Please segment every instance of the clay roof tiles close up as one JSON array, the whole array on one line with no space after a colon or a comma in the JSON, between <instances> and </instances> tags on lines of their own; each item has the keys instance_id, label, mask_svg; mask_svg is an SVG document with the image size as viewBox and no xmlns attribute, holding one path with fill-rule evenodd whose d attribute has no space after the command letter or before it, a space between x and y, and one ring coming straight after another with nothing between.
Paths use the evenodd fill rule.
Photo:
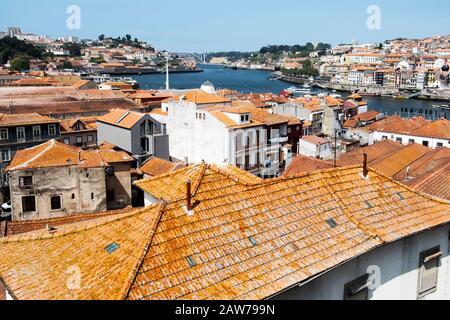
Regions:
<instances>
[{"instance_id":1,"label":"clay roof tiles close up","mask_svg":"<svg viewBox=\"0 0 450 320\"><path fill-rule=\"evenodd\" d=\"M189 167L158 178L154 186L145 185L168 199L160 204L130 213L62 227L50 234L45 231L14 237L0 239L0 276L10 292L18 299L152 299L156 300L177 299L265 299L293 286L300 285L309 279L383 245L450 222L449 204L413 191L372 170L364 179L361 167L349 167L319 171L309 174L260 182L237 169L230 169L202 164ZM187 177L192 177L194 210L190 216L183 207L186 201L183 186ZM82 275L82 282L72 282L74 274ZM173 191L159 189L169 183Z\"/></svg>"}]
</instances>

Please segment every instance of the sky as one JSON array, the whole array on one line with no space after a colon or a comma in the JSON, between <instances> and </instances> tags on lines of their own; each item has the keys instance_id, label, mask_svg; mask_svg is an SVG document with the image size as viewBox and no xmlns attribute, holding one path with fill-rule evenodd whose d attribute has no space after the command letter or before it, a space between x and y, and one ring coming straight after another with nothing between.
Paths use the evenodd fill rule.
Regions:
<instances>
[{"instance_id":1,"label":"sky","mask_svg":"<svg viewBox=\"0 0 450 320\"><path fill-rule=\"evenodd\" d=\"M357 42L379 42L400 37L419 38L436 35L450 34L450 26L448 15L450 8L450 1L446 0L308 0L226 0L222 1L206 0L69 0L0 0L0 30L5 31L10 26L20 26L23 31L52 37L75 36L82 38L96 39L100 34L117 37L128 34L150 43L157 48L179 52L255 51L266 45L273 44L303 44L307 42L321 42L334 44ZM67 14L67 8L74 4L81 10L79 30L75 22L69 30L67 20L74 21L72 14ZM369 6L376 6L375 10L368 10ZM367 24L368 18L372 23L369 29Z\"/></svg>"}]
</instances>

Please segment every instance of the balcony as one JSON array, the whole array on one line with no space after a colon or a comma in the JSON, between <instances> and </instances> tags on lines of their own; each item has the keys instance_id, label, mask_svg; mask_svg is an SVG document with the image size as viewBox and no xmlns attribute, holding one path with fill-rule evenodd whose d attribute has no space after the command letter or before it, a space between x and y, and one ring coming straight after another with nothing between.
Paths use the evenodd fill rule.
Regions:
<instances>
[{"instance_id":1,"label":"balcony","mask_svg":"<svg viewBox=\"0 0 450 320\"><path fill-rule=\"evenodd\" d=\"M283 144L288 142L288 138L287 136L285 137L281 137L271 138L270 141L271 144Z\"/></svg>"}]
</instances>

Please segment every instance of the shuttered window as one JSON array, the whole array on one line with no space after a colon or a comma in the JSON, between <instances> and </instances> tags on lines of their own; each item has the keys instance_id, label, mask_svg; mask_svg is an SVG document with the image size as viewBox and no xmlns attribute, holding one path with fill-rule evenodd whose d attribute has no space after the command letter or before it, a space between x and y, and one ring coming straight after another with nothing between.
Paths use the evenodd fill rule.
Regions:
<instances>
[{"instance_id":1,"label":"shuttered window","mask_svg":"<svg viewBox=\"0 0 450 320\"><path fill-rule=\"evenodd\" d=\"M441 255L442 257L442 253L439 246L435 248L424 252L420 254L419 277L418 299L422 298L436 291L437 287L438 277L438 272Z\"/></svg>"}]
</instances>

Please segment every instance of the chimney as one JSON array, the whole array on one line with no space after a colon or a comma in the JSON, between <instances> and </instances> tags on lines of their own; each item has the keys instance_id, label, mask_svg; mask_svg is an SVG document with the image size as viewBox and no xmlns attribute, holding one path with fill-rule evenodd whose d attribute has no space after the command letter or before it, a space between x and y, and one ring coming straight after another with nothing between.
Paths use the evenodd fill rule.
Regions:
<instances>
[{"instance_id":1,"label":"chimney","mask_svg":"<svg viewBox=\"0 0 450 320\"><path fill-rule=\"evenodd\" d=\"M187 194L186 193L187 198L186 203L186 208L188 212L192 211L192 201L191 186L191 182L189 179L186 184Z\"/></svg>"},{"instance_id":2,"label":"chimney","mask_svg":"<svg viewBox=\"0 0 450 320\"><path fill-rule=\"evenodd\" d=\"M185 166L189 166L189 161L188 157L184 157L184 162Z\"/></svg>"},{"instance_id":3,"label":"chimney","mask_svg":"<svg viewBox=\"0 0 450 320\"><path fill-rule=\"evenodd\" d=\"M368 156L365 152L364 154L363 170L363 174L364 178L368 178L367 177L369 173L368 164Z\"/></svg>"}]
</instances>

